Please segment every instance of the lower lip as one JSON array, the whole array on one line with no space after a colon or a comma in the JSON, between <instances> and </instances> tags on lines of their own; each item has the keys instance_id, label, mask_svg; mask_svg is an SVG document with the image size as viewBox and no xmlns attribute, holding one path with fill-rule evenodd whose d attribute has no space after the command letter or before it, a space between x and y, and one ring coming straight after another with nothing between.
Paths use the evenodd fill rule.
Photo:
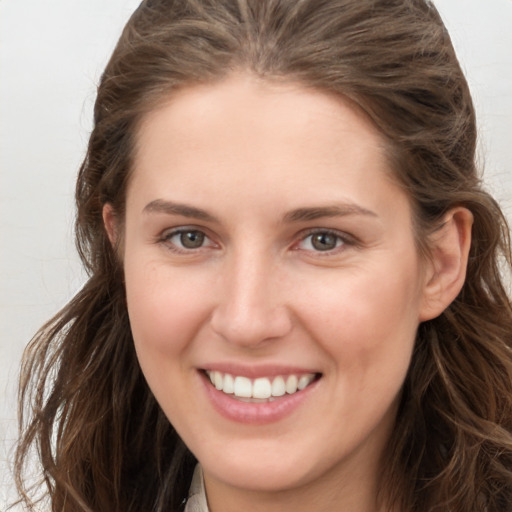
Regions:
<instances>
[{"instance_id":1,"label":"lower lip","mask_svg":"<svg viewBox=\"0 0 512 512\"><path fill-rule=\"evenodd\" d=\"M293 394L279 397L270 402L244 402L236 399L216 389L211 383L204 373L200 372L207 395L215 408L221 415L229 420L241 423L257 425L266 424L276 422L291 414L303 404L318 385L318 379L304 389Z\"/></svg>"}]
</instances>

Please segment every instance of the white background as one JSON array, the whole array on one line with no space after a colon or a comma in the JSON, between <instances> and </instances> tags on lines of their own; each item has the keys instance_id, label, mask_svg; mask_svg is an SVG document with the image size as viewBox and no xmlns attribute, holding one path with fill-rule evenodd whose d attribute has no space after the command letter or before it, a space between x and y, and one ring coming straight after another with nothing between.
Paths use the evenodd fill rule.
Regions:
<instances>
[{"instance_id":1,"label":"white background","mask_svg":"<svg viewBox=\"0 0 512 512\"><path fill-rule=\"evenodd\" d=\"M11 489L7 462L11 456L11 445L15 435L15 389L19 362L23 348L41 324L57 311L80 287L83 277L73 245L73 191L75 176L84 153L91 124L95 85L124 23L137 5L139 0L0 0L0 512ZM473 92L481 131L480 152L488 187L502 203L510 218L512 209L512 0L437 0L436 4L444 17Z\"/></svg>"}]
</instances>

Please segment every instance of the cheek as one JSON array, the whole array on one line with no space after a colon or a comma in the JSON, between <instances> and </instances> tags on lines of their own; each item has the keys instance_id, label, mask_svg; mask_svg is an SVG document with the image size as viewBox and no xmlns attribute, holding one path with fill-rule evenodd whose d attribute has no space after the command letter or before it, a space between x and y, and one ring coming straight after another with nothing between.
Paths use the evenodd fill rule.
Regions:
<instances>
[{"instance_id":1,"label":"cheek","mask_svg":"<svg viewBox=\"0 0 512 512\"><path fill-rule=\"evenodd\" d=\"M328 286L321 290L316 286L308 287L303 293L311 307L302 306L303 311L308 311L308 324L315 337L335 362L340 372L360 377L363 382L371 371L375 382L379 380L378 376L393 378L406 373L408 367L418 325L419 298L418 275L415 265L411 264L409 269L402 268L400 272L391 273L385 271L386 266L366 267L362 270L340 276L339 280L331 279Z\"/></svg>"},{"instance_id":2,"label":"cheek","mask_svg":"<svg viewBox=\"0 0 512 512\"><path fill-rule=\"evenodd\" d=\"M160 263L141 263L129 257L125 263L125 276L128 310L137 358L145 378L155 397L172 423L178 428L180 418L194 417L195 413L193 401L185 399L192 390L190 377L195 374L189 361L189 355L193 348L197 333L201 329L208 314L207 298L204 287L204 276L189 276L185 279L183 273ZM197 385L196 378L192 384Z\"/></svg>"},{"instance_id":3,"label":"cheek","mask_svg":"<svg viewBox=\"0 0 512 512\"><path fill-rule=\"evenodd\" d=\"M139 354L145 351L164 354L178 353L186 348L208 316L208 298L204 291L206 287L205 278L200 272L191 275L154 263L138 264L137 261L128 259L125 263L125 275L128 309L133 336Z\"/></svg>"}]
</instances>

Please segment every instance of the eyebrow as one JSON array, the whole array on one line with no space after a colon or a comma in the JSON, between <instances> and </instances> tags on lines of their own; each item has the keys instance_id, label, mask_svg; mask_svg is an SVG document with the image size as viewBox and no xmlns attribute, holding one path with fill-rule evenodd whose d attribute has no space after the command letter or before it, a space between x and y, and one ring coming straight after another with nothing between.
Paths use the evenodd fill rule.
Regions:
<instances>
[{"instance_id":1,"label":"eyebrow","mask_svg":"<svg viewBox=\"0 0 512 512\"><path fill-rule=\"evenodd\" d=\"M333 205L318 207L306 207L295 209L285 214L283 221L289 223L311 221L322 218L336 217L354 215L362 215L366 216L377 217L376 213L372 211L355 204L349 203L344 203L339 205ZM185 217L211 222L219 222L217 218L209 213L205 210L189 205L161 199L156 199L147 204L142 211L145 213L162 213L170 215L179 215Z\"/></svg>"},{"instance_id":2,"label":"eyebrow","mask_svg":"<svg viewBox=\"0 0 512 512\"><path fill-rule=\"evenodd\" d=\"M284 222L297 222L310 221L322 218L336 217L354 215L361 215L375 217L379 217L376 213L372 211L355 204L347 203L348 204L333 205L322 207L299 208L291 211L286 214L284 218Z\"/></svg>"},{"instance_id":3,"label":"eyebrow","mask_svg":"<svg viewBox=\"0 0 512 512\"><path fill-rule=\"evenodd\" d=\"M218 222L216 218L206 211L202 209L188 205L161 199L156 199L146 205L143 210L144 213L162 213L170 215L179 215L185 217L211 222Z\"/></svg>"}]
</instances>

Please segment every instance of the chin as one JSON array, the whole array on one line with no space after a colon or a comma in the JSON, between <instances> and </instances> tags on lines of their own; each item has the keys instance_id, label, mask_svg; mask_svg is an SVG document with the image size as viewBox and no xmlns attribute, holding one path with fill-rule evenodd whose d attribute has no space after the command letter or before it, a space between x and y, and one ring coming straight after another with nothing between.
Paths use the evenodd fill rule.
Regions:
<instances>
[{"instance_id":1,"label":"chin","mask_svg":"<svg viewBox=\"0 0 512 512\"><path fill-rule=\"evenodd\" d=\"M306 485L322 478L336 462L323 455L307 453L299 447L290 446L289 450L283 450L283 442L277 441L265 447L259 446L248 448L234 449L221 455L215 454L199 459L205 473L229 486L256 492L276 492L289 490Z\"/></svg>"},{"instance_id":2,"label":"chin","mask_svg":"<svg viewBox=\"0 0 512 512\"><path fill-rule=\"evenodd\" d=\"M254 465L256 464L241 464L235 461L221 466L217 465L214 469L215 473L208 471L208 468L202 468L205 472L210 474L217 479L222 481L227 485L249 491L260 492L276 492L289 490L306 484L309 480L314 479L314 475L307 473L304 468L291 467L288 465L274 465L269 463Z\"/></svg>"}]
</instances>

